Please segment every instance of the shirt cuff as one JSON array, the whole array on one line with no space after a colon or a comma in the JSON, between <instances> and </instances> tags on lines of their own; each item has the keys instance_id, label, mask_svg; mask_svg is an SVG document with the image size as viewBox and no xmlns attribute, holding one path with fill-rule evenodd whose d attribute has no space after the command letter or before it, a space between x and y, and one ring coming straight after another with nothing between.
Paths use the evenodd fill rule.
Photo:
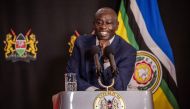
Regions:
<instances>
[{"instance_id":1,"label":"shirt cuff","mask_svg":"<svg viewBox=\"0 0 190 109\"><path fill-rule=\"evenodd\" d=\"M89 87L84 91L94 91L99 88L92 86L90 87Z\"/></svg>"},{"instance_id":2,"label":"shirt cuff","mask_svg":"<svg viewBox=\"0 0 190 109\"><path fill-rule=\"evenodd\" d=\"M102 65L104 65L104 69L106 69L110 66L110 62L105 63Z\"/></svg>"}]
</instances>

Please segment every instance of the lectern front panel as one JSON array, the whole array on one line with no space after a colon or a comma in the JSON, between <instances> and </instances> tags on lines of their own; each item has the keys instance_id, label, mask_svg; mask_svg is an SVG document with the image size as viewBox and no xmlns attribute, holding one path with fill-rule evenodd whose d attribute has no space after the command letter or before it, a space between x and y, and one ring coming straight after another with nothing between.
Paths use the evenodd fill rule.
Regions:
<instances>
[{"instance_id":1,"label":"lectern front panel","mask_svg":"<svg viewBox=\"0 0 190 109\"><path fill-rule=\"evenodd\" d=\"M59 105L53 107L59 109L104 109L103 106L112 107L117 107L117 109L153 109L152 95L151 92L147 91L117 91L113 93L110 94L116 96L114 97L110 97L105 95L104 91L92 91L94 92L86 91L78 91L74 92L61 92L55 95L54 94L54 98L53 103L55 100L55 96L59 96L56 101L58 101ZM114 108L109 108L112 109L116 109ZM115 102L118 101L118 103ZM101 101L102 100L104 101ZM55 106L55 103L54 104Z\"/></svg>"}]
</instances>

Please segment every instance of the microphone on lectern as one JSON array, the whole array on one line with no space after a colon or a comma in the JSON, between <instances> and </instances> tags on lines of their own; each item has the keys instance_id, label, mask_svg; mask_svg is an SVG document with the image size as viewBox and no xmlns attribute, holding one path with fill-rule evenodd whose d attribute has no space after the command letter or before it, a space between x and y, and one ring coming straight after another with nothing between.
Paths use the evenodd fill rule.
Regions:
<instances>
[{"instance_id":1,"label":"microphone on lectern","mask_svg":"<svg viewBox=\"0 0 190 109\"><path fill-rule=\"evenodd\" d=\"M99 59L98 53L100 52L100 48L97 46L93 46L91 49L91 53L94 59L96 70L97 76L99 77L101 75L102 69Z\"/></svg>"},{"instance_id":2,"label":"microphone on lectern","mask_svg":"<svg viewBox=\"0 0 190 109\"><path fill-rule=\"evenodd\" d=\"M112 73L113 73L113 77L114 77L118 74L118 70L115 62L114 53L115 55L113 48L110 46L108 46L106 47L104 53L105 51L105 56L108 57L111 67Z\"/></svg>"}]
</instances>

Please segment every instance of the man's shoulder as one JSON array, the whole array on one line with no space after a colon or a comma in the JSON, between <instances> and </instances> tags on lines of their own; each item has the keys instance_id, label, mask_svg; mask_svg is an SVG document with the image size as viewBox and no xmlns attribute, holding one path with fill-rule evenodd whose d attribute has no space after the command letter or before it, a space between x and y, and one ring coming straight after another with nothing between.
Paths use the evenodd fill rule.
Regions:
<instances>
[{"instance_id":1,"label":"man's shoulder","mask_svg":"<svg viewBox=\"0 0 190 109\"><path fill-rule=\"evenodd\" d=\"M95 38L95 36L91 35L80 35L78 38L78 40L83 40L81 41L85 40L83 41L87 40L91 40Z\"/></svg>"},{"instance_id":2,"label":"man's shoulder","mask_svg":"<svg viewBox=\"0 0 190 109\"><path fill-rule=\"evenodd\" d=\"M87 45L95 42L96 37L92 35L80 35L77 39L77 41L76 39L77 44L82 45L80 44L84 45Z\"/></svg>"},{"instance_id":3,"label":"man's shoulder","mask_svg":"<svg viewBox=\"0 0 190 109\"><path fill-rule=\"evenodd\" d=\"M117 37L119 44L118 45L120 46L120 50L123 51L123 50L126 51L130 49L135 52L136 50L132 45L127 42L118 35L115 36Z\"/></svg>"},{"instance_id":4,"label":"man's shoulder","mask_svg":"<svg viewBox=\"0 0 190 109\"><path fill-rule=\"evenodd\" d=\"M130 44L123 39L120 37L122 36L116 35L117 40L118 38L119 44L120 46L127 47L132 47Z\"/></svg>"}]
</instances>

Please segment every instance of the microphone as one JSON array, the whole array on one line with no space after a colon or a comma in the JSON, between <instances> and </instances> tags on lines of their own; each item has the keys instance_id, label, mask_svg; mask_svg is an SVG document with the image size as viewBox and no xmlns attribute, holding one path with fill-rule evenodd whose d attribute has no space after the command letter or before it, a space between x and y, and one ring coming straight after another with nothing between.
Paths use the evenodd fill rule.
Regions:
<instances>
[{"instance_id":1,"label":"microphone","mask_svg":"<svg viewBox=\"0 0 190 109\"><path fill-rule=\"evenodd\" d=\"M93 56L95 64L97 76L99 77L101 73L102 69L101 65L99 61L98 52L99 54L100 48L97 46L93 46L91 49L91 53Z\"/></svg>"},{"instance_id":2,"label":"microphone","mask_svg":"<svg viewBox=\"0 0 190 109\"><path fill-rule=\"evenodd\" d=\"M112 78L116 76L118 74L118 70L115 62L114 55L114 51L112 47L110 46L108 46L106 47L104 53L105 51L105 56L108 57L109 61L111 65L112 75L113 73Z\"/></svg>"}]
</instances>

